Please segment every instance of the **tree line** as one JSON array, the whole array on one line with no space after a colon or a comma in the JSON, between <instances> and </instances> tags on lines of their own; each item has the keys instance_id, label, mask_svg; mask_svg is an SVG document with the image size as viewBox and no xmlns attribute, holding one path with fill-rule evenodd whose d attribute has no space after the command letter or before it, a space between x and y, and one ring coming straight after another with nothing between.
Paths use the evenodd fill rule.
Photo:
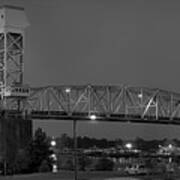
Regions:
<instances>
[{"instance_id":1,"label":"tree line","mask_svg":"<svg viewBox=\"0 0 180 180\"><path fill-rule=\"evenodd\" d=\"M94 148L92 147L101 148L108 148L115 147L125 148L126 143L132 143L132 147L136 149L138 149L144 152L153 152L157 151L160 145L163 146L167 146L168 144L172 144L180 147L180 140L176 139L174 139L170 140L165 138L160 140L156 139L148 140L138 137L133 140L127 141L129 140L124 140L120 138L113 140L109 140L105 138L99 139L92 137L82 136L78 136L77 139L78 148L83 149ZM74 144L73 138L68 135L69 134L63 133L59 138L58 136L56 140L57 142L57 148L61 150L61 149L65 148L69 148L69 149L73 148L73 144Z\"/></svg>"},{"instance_id":2,"label":"tree line","mask_svg":"<svg viewBox=\"0 0 180 180\"><path fill-rule=\"evenodd\" d=\"M53 160L51 157L53 151L50 144L51 138L47 136L45 132L40 128L38 128L35 133L28 145L22 149L19 149L16 155L14 162L7 164L7 172L10 174L28 173L43 172L51 171L52 169ZM180 146L180 140L176 139L171 140L165 139L159 140L153 139L155 140L146 140L139 137L131 141L122 140L122 139L109 140L104 138L102 139L98 139L90 137L84 136L78 136L77 138L78 148L84 149L93 148L108 148L112 147L117 148L124 148L127 142L131 142L134 148L141 150L145 152L150 152L157 151L160 145L168 145L168 143L178 146ZM67 148L73 150L74 141L72 137L67 134L62 134L61 136L56 138L56 150L60 151ZM96 165L96 169L102 170L111 167L112 164L113 163L102 157L100 161ZM80 169L84 170L85 165L90 163L86 156L81 156L78 161ZM66 163L58 166L66 167L64 169L73 169L73 162L72 157L70 161L69 158ZM105 161L109 161L105 163ZM2 165L1 163L1 167L3 167ZM108 166L105 165L108 164Z\"/></svg>"},{"instance_id":3,"label":"tree line","mask_svg":"<svg viewBox=\"0 0 180 180\"><path fill-rule=\"evenodd\" d=\"M50 147L50 139L46 134L41 128L38 128L35 132L34 136L32 138L26 147L19 149L16 155L14 162L8 163L7 161L6 173L9 174L20 174L40 172L49 171L52 169L52 165L53 161L50 156L52 153L52 151ZM1 164L1 169L4 174L4 172L5 170L3 166L3 161Z\"/></svg>"},{"instance_id":4,"label":"tree line","mask_svg":"<svg viewBox=\"0 0 180 180\"><path fill-rule=\"evenodd\" d=\"M104 138L102 139L91 138L86 136L78 136L77 139L77 144L78 148L86 149L94 147L101 148L107 148L116 146L118 144L122 145L123 141L121 139L113 140L108 140ZM73 138L69 136L65 133L58 137L56 138L57 146L58 149L67 148L73 148L74 142Z\"/></svg>"}]
</instances>

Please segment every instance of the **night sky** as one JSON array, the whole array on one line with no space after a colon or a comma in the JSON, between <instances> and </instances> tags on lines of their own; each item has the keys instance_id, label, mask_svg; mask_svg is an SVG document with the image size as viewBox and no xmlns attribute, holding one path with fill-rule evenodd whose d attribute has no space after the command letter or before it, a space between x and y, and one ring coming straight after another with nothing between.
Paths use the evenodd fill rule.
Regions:
<instances>
[{"instance_id":1,"label":"night sky","mask_svg":"<svg viewBox=\"0 0 180 180\"><path fill-rule=\"evenodd\" d=\"M145 86L154 88L158 88L180 92L179 74L180 70L180 1L176 0L7 0L8 4L16 5L24 7L31 26L26 31L25 66L24 81L32 86L75 84L107 84L118 85L125 84L136 86ZM80 123L78 127L78 131L80 135L86 135L98 137L121 138L135 138L137 136L150 139L155 138L176 137L180 137L180 127L171 126L139 125L130 124L84 123ZM41 126L46 130L48 134L57 136L64 132L71 133L72 129L72 123L58 122L52 121L51 123L43 122L34 123L35 127Z\"/></svg>"}]
</instances>

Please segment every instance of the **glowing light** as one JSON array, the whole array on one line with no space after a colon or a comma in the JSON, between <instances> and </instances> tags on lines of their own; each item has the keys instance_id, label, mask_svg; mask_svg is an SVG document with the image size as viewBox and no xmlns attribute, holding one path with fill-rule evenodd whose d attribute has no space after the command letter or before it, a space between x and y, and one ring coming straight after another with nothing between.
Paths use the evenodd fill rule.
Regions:
<instances>
[{"instance_id":1,"label":"glowing light","mask_svg":"<svg viewBox=\"0 0 180 180\"><path fill-rule=\"evenodd\" d=\"M57 161L57 157L56 154L52 154L51 157L54 161Z\"/></svg>"},{"instance_id":2,"label":"glowing light","mask_svg":"<svg viewBox=\"0 0 180 180\"><path fill-rule=\"evenodd\" d=\"M70 88L66 88L65 91L66 93L70 93L71 91L71 89Z\"/></svg>"},{"instance_id":3,"label":"glowing light","mask_svg":"<svg viewBox=\"0 0 180 180\"><path fill-rule=\"evenodd\" d=\"M51 141L51 146L56 146L56 141L54 140Z\"/></svg>"},{"instance_id":4,"label":"glowing light","mask_svg":"<svg viewBox=\"0 0 180 180\"><path fill-rule=\"evenodd\" d=\"M139 95L138 93L138 98L142 98L143 96L143 94L141 92Z\"/></svg>"},{"instance_id":5,"label":"glowing light","mask_svg":"<svg viewBox=\"0 0 180 180\"><path fill-rule=\"evenodd\" d=\"M128 149L132 149L132 147L133 147L131 143L128 143L124 146Z\"/></svg>"},{"instance_id":6,"label":"glowing light","mask_svg":"<svg viewBox=\"0 0 180 180\"><path fill-rule=\"evenodd\" d=\"M97 118L97 116L93 114L91 115L90 116L91 121L92 120L96 120Z\"/></svg>"},{"instance_id":7,"label":"glowing light","mask_svg":"<svg viewBox=\"0 0 180 180\"><path fill-rule=\"evenodd\" d=\"M58 169L56 168L58 168L56 164L53 164L52 168L52 172L55 173L59 172L58 171Z\"/></svg>"}]
</instances>

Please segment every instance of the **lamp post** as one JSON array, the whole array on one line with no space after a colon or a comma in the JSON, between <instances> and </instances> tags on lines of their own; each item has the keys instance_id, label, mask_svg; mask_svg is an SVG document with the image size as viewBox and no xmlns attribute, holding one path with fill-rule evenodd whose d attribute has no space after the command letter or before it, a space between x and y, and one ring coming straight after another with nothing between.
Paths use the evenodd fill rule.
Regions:
<instances>
[{"instance_id":1,"label":"lamp post","mask_svg":"<svg viewBox=\"0 0 180 180\"><path fill-rule=\"evenodd\" d=\"M77 120L73 120L73 134L74 148L74 179L77 180L78 178L78 166L77 151Z\"/></svg>"},{"instance_id":2,"label":"lamp post","mask_svg":"<svg viewBox=\"0 0 180 180\"><path fill-rule=\"evenodd\" d=\"M73 120L73 133L74 147L74 166L75 164L74 171L74 179L77 180L78 180L78 165L77 150L77 120L75 120L77 119ZM97 116L93 114L89 116L89 119L92 120L96 120L97 118Z\"/></svg>"},{"instance_id":3,"label":"lamp post","mask_svg":"<svg viewBox=\"0 0 180 180\"><path fill-rule=\"evenodd\" d=\"M127 147L128 153L130 153L133 147L132 143L126 143L125 145L126 149ZM130 155L128 161L129 162L131 163L132 159Z\"/></svg>"},{"instance_id":4,"label":"lamp post","mask_svg":"<svg viewBox=\"0 0 180 180\"><path fill-rule=\"evenodd\" d=\"M73 122L73 137L74 147L73 145L74 153L74 180L78 180L78 164L77 149L77 119L74 119ZM67 95L67 104L68 112L70 115L71 109L70 102L71 88L67 88L66 87L65 92ZM96 118L96 115L93 114L89 116L89 119L92 120L96 120L97 116Z\"/></svg>"},{"instance_id":5,"label":"lamp post","mask_svg":"<svg viewBox=\"0 0 180 180\"><path fill-rule=\"evenodd\" d=\"M73 151L74 159L74 180L78 180L78 166L77 151L77 121L75 118L73 121L73 142L74 142L73 146L73 150L74 152ZM67 88L66 87L65 92L67 95L67 107L69 115L70 113L70 100L71 88Z\"/></svg>"},{"instance_id":6,"label":"lamp post","mask_svg":"<svg viewBox=\"0 0 180 180\"><path fill-rule=\"evenodd\" d=\"M172 155L173 145L171 144L168 145L168 150L169 150L171 154ZM170 164L171 162L172 164L172 156L171 156L170 156L168 160Z\"/></svg>"}]
</instances>

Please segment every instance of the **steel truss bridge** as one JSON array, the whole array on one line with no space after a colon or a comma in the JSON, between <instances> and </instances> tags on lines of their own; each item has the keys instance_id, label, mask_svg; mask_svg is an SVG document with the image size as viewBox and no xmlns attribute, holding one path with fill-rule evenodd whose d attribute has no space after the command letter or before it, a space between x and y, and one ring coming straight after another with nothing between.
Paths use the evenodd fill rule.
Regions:
<instances>
[{"instance_id":1,"label":"steel truss bridge","mask_svg":"<svg viewBox=\"0 0 180 180\"><path fill-rule=\"evenodd\" d=\"M47 119L70 120L91 120L123 122L159 123L180 124L180 94L158 89L153 89L141 87L117 86L98 86L94 85L76 86L51 86L30 88L30 94L27 95L26 88L24 84L24 67L25 29L30 25L23 8L9 5L3 5L0 9L0 13L5 14L0 17L1 24L0 25L0 111L2 115L11 116L27 116L24 118L37 119Z\"/></svg>"},{"instance_id":2,"label":"steel truss bridge","mask_svg":"<svg viewBox=\"0 0 180 180\"><path fill-rule=\"evenodd\" d=\"M17 98L6 98L6 111L9 116L16 114L26 116L32 119L45 119L68 120L92 120L116 122L152 123L169 124L173 124L180 125L180 94L159 89L144 88L140 87L120 86L104 86L89 85L85 86L50 86L34 88L30 88L30 96L27 98L21 99L21 106L20 110L16 111L17 107Z\"/></svg>"}]
</instances>

